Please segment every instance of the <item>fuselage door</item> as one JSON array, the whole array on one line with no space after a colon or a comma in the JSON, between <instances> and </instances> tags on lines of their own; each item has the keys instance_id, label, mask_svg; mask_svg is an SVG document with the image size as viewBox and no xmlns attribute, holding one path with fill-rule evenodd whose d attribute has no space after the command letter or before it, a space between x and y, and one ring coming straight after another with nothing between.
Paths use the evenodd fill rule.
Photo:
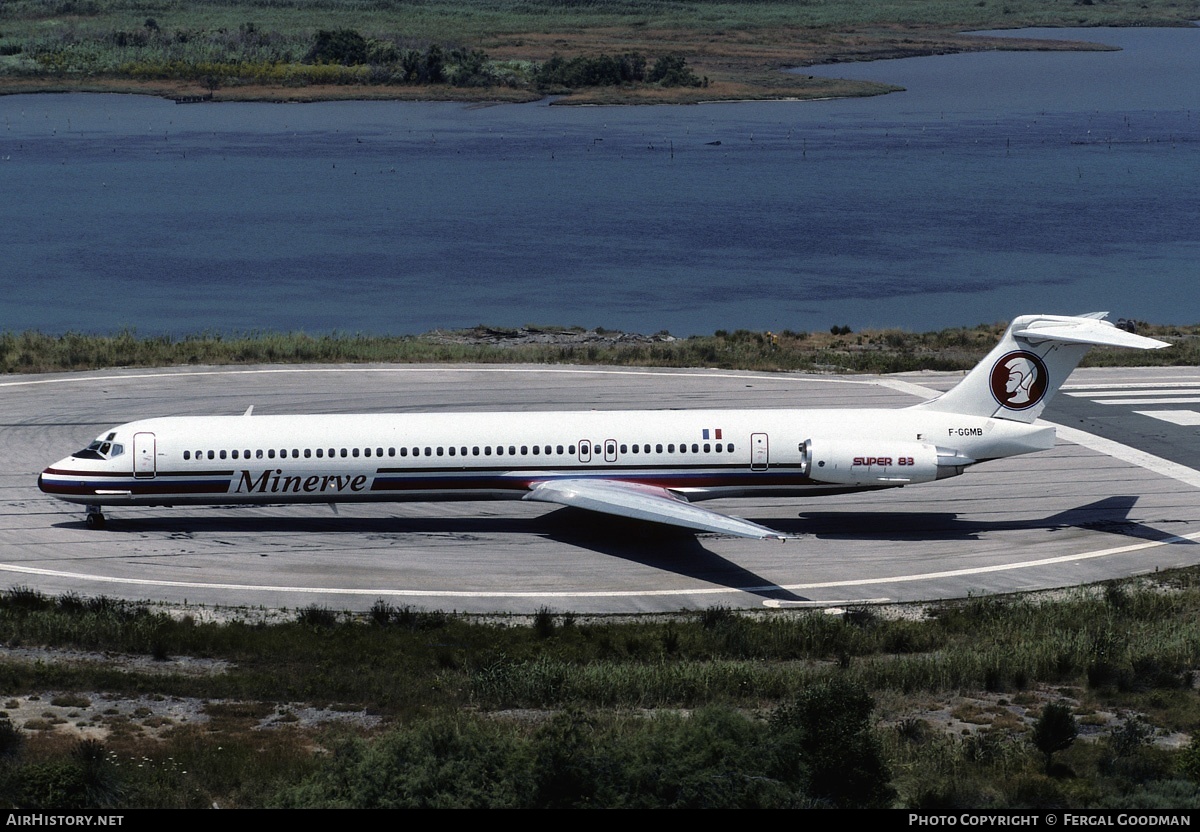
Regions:
<instances>
[{"instance_id":1,"label":"fuselage door","mask_svg":"<svg viewBox=\"0 0 1200 832\"><path fill-rule=\"evenodd\" d=\"M590 440L584 439L580 439L578 445L578 457L580 462L585 463L590 462L591 456L591 445Z\"/></svg>"},{"instance_id":2,"label":"fuselage door","mask_svg":"<svg viewBox=\"0 0 1200 832\"><path fill-rule=\"evenodd\" d=\"M138 478L153 478L156 474L156 439L155 434L148 432L140 432L133 435L133 464L134 476Z\"/></svg>"},{"instance_id":3,"label":"fuselage door","mask_svg":"<svg viewBox=\"0 0 1200 832\"><path fill-rule=\"evenodd\" d=\"M764 471L768 469L769 463L769 448L768 435L764 433L753 433L751 436L751 471Z\"/></svg>"},{"instance_id":4,"label":"fuselage door","mask_svg":"<svg viewBox=\"0 0 1200 832\"><path fill-rule=\"evenodd\" d=\"M617 442L612 439L605 440L604 449L605 462L615 462L617 459Z\"/></svg>"}]
</instances>

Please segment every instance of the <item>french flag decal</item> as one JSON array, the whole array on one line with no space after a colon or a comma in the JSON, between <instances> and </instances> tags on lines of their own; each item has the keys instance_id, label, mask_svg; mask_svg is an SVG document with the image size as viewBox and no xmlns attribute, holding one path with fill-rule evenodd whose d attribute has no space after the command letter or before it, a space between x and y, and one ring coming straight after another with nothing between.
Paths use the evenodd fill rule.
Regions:
<instances>
[{"instance_id":1,"label":"french flag decal","mask_svg":"<svg viewBox=\"0 0 1200 832\"><path fill-rule=\"evenodd\" d=\"M722 429L702 429L702 438L705 440L713 439L718 440L722 440Z\"/></svg>"}]
</instances>

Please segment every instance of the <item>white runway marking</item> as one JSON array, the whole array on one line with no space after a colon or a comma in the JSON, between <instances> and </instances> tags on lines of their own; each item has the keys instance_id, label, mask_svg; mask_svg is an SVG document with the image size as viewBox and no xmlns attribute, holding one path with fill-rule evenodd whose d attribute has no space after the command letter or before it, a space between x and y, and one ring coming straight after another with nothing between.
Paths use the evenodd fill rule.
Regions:
<instances>
[{"instance_id":1,"label":"white runway marking","mask_svg":"<svg viewBox=\"0 0 1200 832\"><path fill-rule=\"evenodd\" d=\"M687 597L784 590L793 591L860 586L873 586L986 574L1075 562L1107 557L1200 539L1200 531L1191 534L1068 555L995 565L884 577L793 584L740 587L716 587L669 590L507 591L430 590L252 585L112 577L6 564L0 564L0 571L101 583L149 587L283 593L391 597L464 599L566 599ZM888 599L872 599L879 603ZM848 603L845 599L835 603Z\"/></svg>"},{"instance_id":2,"label":"white runway marking","mask_svg":"<svg viewBox=\"0 0 1200 832\"><path fill-rule=\"evenodd\" d=\"M1192 410L1181 409L1179 410L1149 411L1134 411L1135 413L1182 426L1195 426L1200 425L1200 412Z\"/></svg>"},{"instance_id":3,"label":"white runway marking","mask_svg":"<svg viewBox=\"0 0 1200 832\"><path fill-rule=\"evenodd\" d=\"M1194 396L1186 397L1169 397L1114 399L1094 399L1095 403L1105 405L1146 405L1169 404L1195 404L1200 403L1200 397Z\"/></svg>"},{"instance_id":4,"label":"white runway marking","mask_svg":"<svg viewBox=\"0 0 1200 832\"><path fill-rule=\"evenodd\" d=\"M809 377L800 378L785 374L757 374L750 372L665 371L580 368L566 366L526 367L501 366L451 367L431 365L419 367L306 367L135 373L99 376L70 377L47 379L38 378L19 381L0 382L0 387L12 387L57 384L71 384L142 379L253 375L335 373L474 373L527 374L533 372L558 373L570 375L618 375L664 377L702 377L787 382L808 382L857 385L874 385L879 382L874 379L856 379Z\"/></svg>"}]
</instances>

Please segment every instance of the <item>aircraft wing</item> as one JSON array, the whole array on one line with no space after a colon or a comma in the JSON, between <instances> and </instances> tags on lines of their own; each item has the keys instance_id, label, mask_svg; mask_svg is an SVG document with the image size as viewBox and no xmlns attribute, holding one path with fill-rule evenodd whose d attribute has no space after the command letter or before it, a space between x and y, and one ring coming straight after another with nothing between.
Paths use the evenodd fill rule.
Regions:
<instances>
[{"instance_id":1,"label":"aircraft wing","mask_svg":"<svg viewBox=\"0 0 1200 832\"><path fill-rule=\"evenodd\" d=\"M691 504L660 487L605 479L556 479L542 482L533 486L523 499L548 502L630 518L755 539L786 539L786 535L755 523L717 513Z\"/></svg>"}]
</instances>

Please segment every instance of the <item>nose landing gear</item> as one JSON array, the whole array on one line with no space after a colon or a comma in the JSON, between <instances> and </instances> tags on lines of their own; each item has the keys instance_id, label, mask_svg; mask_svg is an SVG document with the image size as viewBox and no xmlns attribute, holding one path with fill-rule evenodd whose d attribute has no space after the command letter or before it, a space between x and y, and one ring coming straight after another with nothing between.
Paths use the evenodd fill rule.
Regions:
<instances>
[{"instance_id":1,"label":"nose landing gear","mask_svg":"<svg viewBox=\"0 0 1200 832\"><path fill-rule=\"evenodd\" d=\"M102 506L90 504L86 506L87 511L85 519L85 523L89 529L101 529L105 527L105 517L102 511Z\"/></svg>"}]
</instances>

